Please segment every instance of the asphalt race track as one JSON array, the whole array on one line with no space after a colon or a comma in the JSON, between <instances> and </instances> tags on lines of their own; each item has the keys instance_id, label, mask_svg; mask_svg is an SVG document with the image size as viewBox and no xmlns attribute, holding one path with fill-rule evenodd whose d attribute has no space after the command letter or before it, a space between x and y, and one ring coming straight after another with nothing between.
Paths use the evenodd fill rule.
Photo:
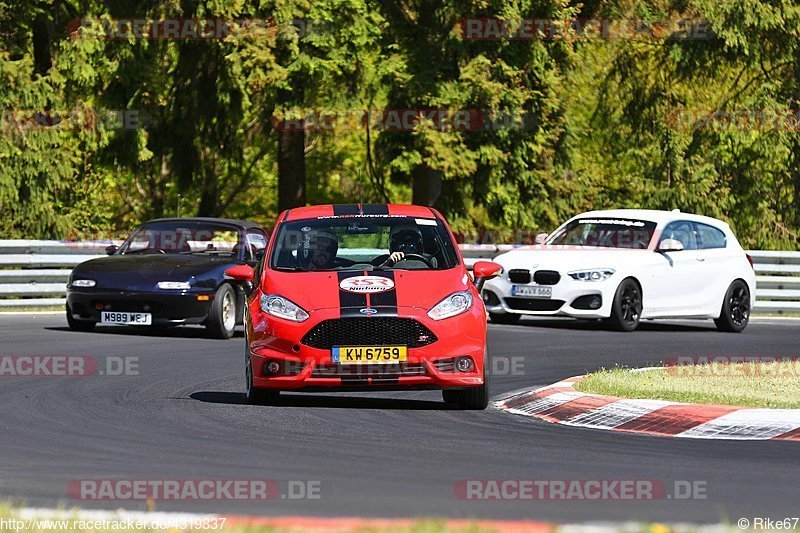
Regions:
<instances>
[{"instance_id":1,"label":"asphalt race track","mask_svg":"<svg viewBox=\"0 0 800 533\"><path fill-rule=\"evenodd\" d=\"M84 508L146 509L143 501L77 501L67 496L68 482L78 479L227 479L320 480L322 497L312 500L156 502L157 510L276 515L417 517L438 516L560 521L630 520L712 522L748 517L786 518L799 515L800 444L796 442L737 442L663 438L561 427L496 411L463 412L444 406L439 392L285 394L279 407L258 407L243 404L243 337L228 341L208 340L200 328L178 328L161 334L109 327L88 334L68 331L63 315L44 315L0 315L0 355L74 355L106 357L138 357L138 375L74 377L0 377L0 498L35 506L79 505ZM639 367L656 365L666 358L684 355L800 355L800 321L754 321L742 335L718 333L711 322L645 323L633 334L604 331L597 323L550 319L525 321L515 326L489 326L489 349L498 374L512 362L517 370L493 377L493 397L532 385L544 385L598 368L621 364ZM670 486L676 480L705 482L708 499L643 501L475 501L455 498L454 483L472 479L607 480L659 480Z\"/></svg>"}]
</instances>

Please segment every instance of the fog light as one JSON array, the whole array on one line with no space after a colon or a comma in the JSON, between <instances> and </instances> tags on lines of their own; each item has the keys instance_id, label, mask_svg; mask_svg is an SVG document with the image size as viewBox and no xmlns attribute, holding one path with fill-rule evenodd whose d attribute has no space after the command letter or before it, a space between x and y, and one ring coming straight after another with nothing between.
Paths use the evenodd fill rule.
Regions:
<instances>
[{"instance_id":1,"label":"fog light","mask_svg":"<svg viewBox=\"0 0 800 533\"><path fill-rule=\"evenodd\" d=\"M456 359L455 365L457 370L461 372L470 372L473 368L473 363L471 358L467 357L460 357Z\"/></svg>"},{"instance_id":2,"label":"fog light","mask_svg":"<svg viewBox=\"0 0 800 533\"><path fill-rule=\"evenodd\" d=\"M500 304L499 298L493 291L487 290L483 290L482 297L485 304L491 306L496 306Z\"/></svg>"},{"instance_id":3,"label":"fog light","mask_svg":"<svg viewBox=\"0 0 800 533\"><path fill-rule=\"evenodd\" d=\"M573 301L571 305L574 309L589 310L596 310L602 308L602 296L597 294L592 295L585 295L577 298Z\"/></svg>"},{"instance_id":4,"label":"fog light","mask_svg":"<svg viewBox=\"0 0 800 533\"><path fill-rule=\"evenodd\" d=\"M281 369L280 364L276 361L269 361L264 364L263 369L263 373L266 375L276 375L280 373Z\"/></svg>"}]
</instances>

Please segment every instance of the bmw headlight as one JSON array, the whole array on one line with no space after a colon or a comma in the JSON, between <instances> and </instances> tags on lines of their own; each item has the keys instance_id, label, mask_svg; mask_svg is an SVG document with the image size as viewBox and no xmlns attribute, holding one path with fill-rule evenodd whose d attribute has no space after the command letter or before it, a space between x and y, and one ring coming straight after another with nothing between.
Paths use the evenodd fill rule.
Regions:
<instances>
[{"instance_id":1,"label":"bmw headlight","mask_svg":"<svg viewBox=\"0 0 800 533\"><path fill-rule=\"evenodd\" d=\"M435 320L439 320L451 317L465 312L471 308L473 301L472 294L468 291L454 293L437 304L428 312L428 316Z\"/></svg>"},{"instance_id":2,"label":"bmw headlight","mask_svg":"<svg viewBox=\"0 0 800 533\"><path fill-rule=\"evenodd\" d=\"M302 322L309 318L309 314L300 307L282 296L275 295L261 294L260 303L262 311L268 314L281 318L297 322Z\"/></svg>"},{"instance_id":3,"label":"bmw headlight","mask_svg":"<svg viewBox=\"0 0 800 533\"><path fill-rule=\"evenodd\" d=\"M165 281L160 281L157 285L159 289L168 290L187 290L191 287L189 282Z\"/></svg>"},{"instance_id":4,"label":"bmw headlight","mask_svg":"<svg viewBox=\"0 0 800 533\"><path fill-rule=\"evenodd\" d=\"M602 269L586 270L569 272L568 274L572 279L580 281L602 281L608 278L615 273L615 270L608 268Z\"/></svg>"},{"instance_id":5,"label":"bmw headlight","mask_svg":"<svg viewBox=\"0 0 800 533\"><path fill-rule=\"evenodd\" d=\"M90 288L96 286L96 281L89 279L79 279L73 280L69 284L73 287Z\"/></svg>"}]
</instances>

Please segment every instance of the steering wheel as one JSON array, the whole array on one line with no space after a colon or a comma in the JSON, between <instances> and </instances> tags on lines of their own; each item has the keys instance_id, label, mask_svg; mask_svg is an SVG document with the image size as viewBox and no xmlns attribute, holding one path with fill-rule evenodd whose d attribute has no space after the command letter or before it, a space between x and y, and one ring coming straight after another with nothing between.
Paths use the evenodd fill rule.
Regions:
<instances>
[{"instance_id":1,"label":"steering wheel","mask_svg":"<svg viewBox=\"0 0 800 533\"><path fill-rule=\"evenodd\" d=\"M417 260L422 262L429 268L433 269L434 267L430 259L418 254L412 253L408 253L403 255L405 256L397 263L402 261L413 260Z\"/></svg>"},{"instance_id":2,"label":"steering wheel","mask_svg":"<svg viewBox=\"0 0 800 533\"><path fill-rule=\"evenodd\" d=\"M383 254L381 255L376 257L369 262L371 265L376 267L381 265L384 264L389 257L389 254Z\"/></svg>"},{"instance_id":3,"label":"steering wheel","mask_svg":"<svg viewBox=\"0 0 800 533\"><path fill-rule=\"evenodd\" d=\"M421 255L412 253L406 253L401 261L410 260L408 259L418 260L426 264L431 269L435 268L432 263L431 260ZM391 254L384 254L377 257L372 260L371 263L374 266L381 266L387 261Z\"/></svg>"}]
</instances>

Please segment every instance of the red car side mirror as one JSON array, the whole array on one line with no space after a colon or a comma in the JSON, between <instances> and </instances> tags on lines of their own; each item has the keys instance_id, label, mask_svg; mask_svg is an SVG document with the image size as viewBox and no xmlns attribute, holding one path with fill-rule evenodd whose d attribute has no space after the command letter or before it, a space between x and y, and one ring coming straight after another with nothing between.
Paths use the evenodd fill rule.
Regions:
<instances>
[{"instance_id":1,"label":"red car side mirror","mask_svg":"<svg viewBox=\"0 0 800 533\"><path fill-rule=\"evenodd\" d=\"M477 261L473 267L473 273L476 280L483 278L484 279L492 278L500 274L502 268L499 264L489 261Z\"/></svg>"},{"instance_id":2,"label":"red car side mirror","mask_svg":"<svg viewBox=\"0 0 800 533\"><path fill-rule=\"evenodd\" d=\"M224 275L226 279L230 279L236 281L244 282L248 282L253 281L255 277L255 273L252 267L248 265L240 265L230 268L225 271Z\"/></svg>"}]
</instances>

